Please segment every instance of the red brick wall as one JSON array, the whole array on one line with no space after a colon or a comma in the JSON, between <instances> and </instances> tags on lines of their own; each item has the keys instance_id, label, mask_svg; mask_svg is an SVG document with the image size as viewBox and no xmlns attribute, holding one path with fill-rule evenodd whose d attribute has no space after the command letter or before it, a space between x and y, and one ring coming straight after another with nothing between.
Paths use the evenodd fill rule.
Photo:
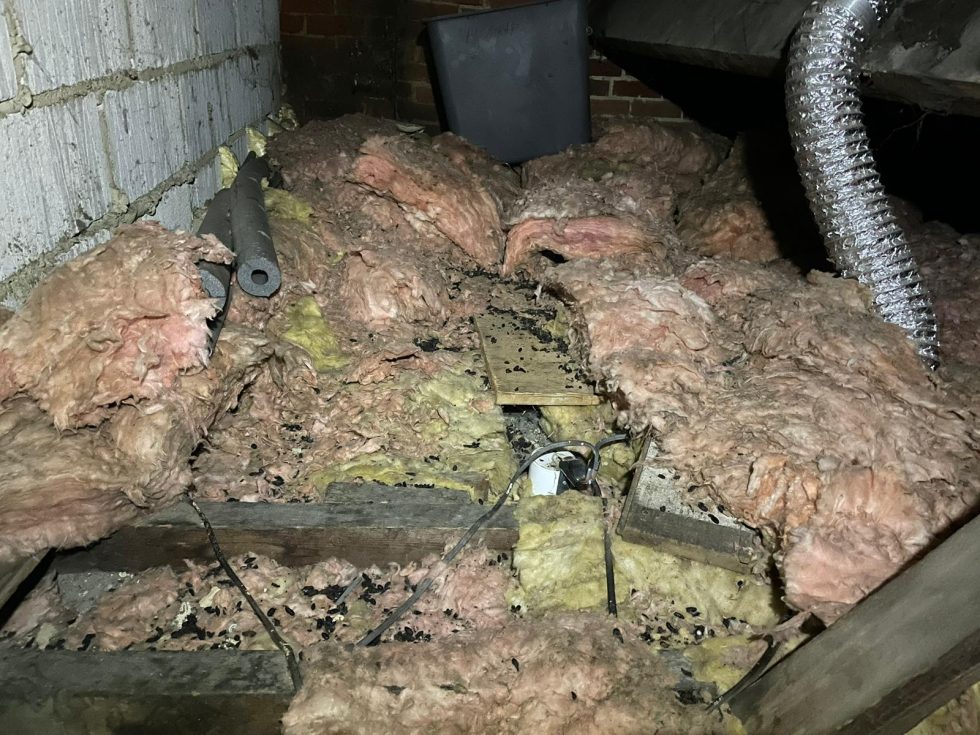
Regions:
<instances>
[{"instance_id":1,"label":"red brick wall","mask_svg":"<svg viewBox=\"0 0 980 735\"><path fill-rule=\"evenodd\" d=\"M349 112L361 111L380 116L394 117L395 89L399 20L397 11L403 0L281 0L280 11L282 57L287 100L294 106L301 118L332 117Z\"/></svg>"},{"instance_id":2,"label":"red brick wall","mask_svg":"<svg viewBox=\"0 0 980 735\"><path fill-rule=\"evenodd\" d=\"M303 118L329 116L359 111L421 123L434 128L440 124L433 85L435 77L427 50L424 20L432 17L526 4L525 0L281 0L283 57L288 98ZM627 115L675 120L684 118L680 109L594 51L590 58L590 89L593 115Z\"/></svg>"}]
</instances>

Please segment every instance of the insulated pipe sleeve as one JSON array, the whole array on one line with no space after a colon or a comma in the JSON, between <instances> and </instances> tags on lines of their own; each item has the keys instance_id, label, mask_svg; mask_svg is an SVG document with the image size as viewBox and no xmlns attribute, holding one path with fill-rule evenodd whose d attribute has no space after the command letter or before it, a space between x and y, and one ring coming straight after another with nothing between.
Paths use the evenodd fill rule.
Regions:
<instances>
[{"instance_id":1,"label":"insulated pipe sleeve","mask_svg":"<svg viewBox=\"0 0 980 735\"><path fill-rule=\"evenodd\" d=\"M882 318L901 327L915 344L921 357L931 368L938 365L938 333L931 301L920 280L918 268L887 199L870 151L858 94L859 73L858 61L871 35L897 5L897 0L815 0L805 12L790 48L786 87L788 121L797 163L812 211L826 243L830 258L846 277L854 277L871 288L876 308Z\"/></svg>"},{"instance_id":2,"label":"insulated pipe sleeve","mask_svg":"<svg viewBox=\"0 0 980 735\"><path fill-rule=\"evenodd\" d=\"M281 275L270 231L261 181L270 175L266 160L256 157L253 153L248 156L240 168L233 186L235 197L231 212L231 224L236 256L236 272L238 283L245 292L253 296L270 297L281 285Z\"/></svg>"},{"instance_id":3,"label":"insulated pipe sleeve","mask_svg":"<svg viewBox=\"0 0 980 735\"><path fill-rule=\"evenodd\" d=\"M229 189L223 189L215 195L198 230L199 235L213 235L230 250L234 250L231 230L230 215L234 198L233 192ZM227 300L231 274L230 265L200 261L198 264L202 285L210 297L219 299L223 305Z\"/></svg>"}]
</instances>

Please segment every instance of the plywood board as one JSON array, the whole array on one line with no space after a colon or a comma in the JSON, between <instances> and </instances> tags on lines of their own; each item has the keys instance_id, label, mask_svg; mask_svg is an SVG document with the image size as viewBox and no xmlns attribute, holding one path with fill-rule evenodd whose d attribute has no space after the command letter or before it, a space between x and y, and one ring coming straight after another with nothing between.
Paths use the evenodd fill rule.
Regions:
<instances>
[{"instance_id":1,"label":"plywood board","mask_svg":"<svg viewBox=\"0 0 980 735\"><path fill-rule=\"evenodd\" d=\"M531 315L507 313L494 313L475 317L475 324L479 333L492 387L499 405L598 405L599 398L587 383L579 357L572 354L564 341L555 339L545 331L543 323Z\"/></svg>"},{"instance_id":2,"label":"plywood board","mask_svg":"<svg viewBox=\"0 0 980 735\"><path fill-rule=\"evenodd\" d=\"M680 486L674 471L658 460L655 443L648 441L641 454L619 524L619 533L625 540L649 546L679 556L747 574L762 558L764 552L756 542L755 532L739 523L716 504L694 503L687 501L687 489Z\"/></svg>"}]
</instances>

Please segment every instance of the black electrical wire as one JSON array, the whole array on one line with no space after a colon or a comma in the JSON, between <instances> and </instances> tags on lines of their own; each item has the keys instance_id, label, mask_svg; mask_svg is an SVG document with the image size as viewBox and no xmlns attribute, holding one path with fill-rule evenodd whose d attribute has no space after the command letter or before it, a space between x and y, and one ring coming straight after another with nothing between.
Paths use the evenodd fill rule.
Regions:
<instances>
[{"instance_id":1,"label":"black electrical wire","mask_svg":"<svg viewBox=\"0 0 980 735\"><path fill-rule=\"evenodd\" d=\"M591 485L598 471L600 461L598 448L614 441L622 441L626 435L617 435L594 445L588 442L577 440L566 440L547 445L533 452L520 466L511 479L505 491L491 508L477 519L423 581L419 583L411 596L397 608L382 622L358 641L354 646L361 647L371 645L414 606L435 581L436 576L444 571L445 567L453 561L472 538L503 506L521 477L539 457L564 449L574 448L587 449L592 453L586 481Z\"/></svg>"},{"instance_id":2,"label":"black electrical wire","mask_svg":"<svg viewBox=\"0 0 980 735\"><path fill-rule=\"evenodd\" d=\"M609 520L609 505L607 497L602 497L604 545L604 556L607 598L607 610L613 617L618 617L618 607L615 583L615 574L614 570L615 562L612 546L612 537ZM596 443L593 455L598 456L603 447L628 440L627 434L618 434L606 438ZM594 494L602 494L597 480L593 479L591 486Z\"/></svg>"},{"instance_id":3,"label":"black electrical wire","mask_svg":"<svg viewBox=\"0 0 980 735\"><path fill-rule=\"evenodd\" d=\"M198 504L189 494L185 494L186 499L200 518L204 526L214 554L225 573L238 589L260 621L273 642L285 657L287 666L295 691L299 691L303 683L302 676L296 656L290 644L285 640L248 591L246 587L228 562L221 549L211 523Z\"/></svg>"}]
</instances>

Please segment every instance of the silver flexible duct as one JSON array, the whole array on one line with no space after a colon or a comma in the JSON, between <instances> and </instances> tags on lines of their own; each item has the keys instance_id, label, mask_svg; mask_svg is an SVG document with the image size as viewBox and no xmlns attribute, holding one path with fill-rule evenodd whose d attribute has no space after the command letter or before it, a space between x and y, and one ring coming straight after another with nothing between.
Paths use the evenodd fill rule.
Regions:
<instances>
[{"instance_id":1,"label":"silver flexible duct","mask_svg":"<svg viewBox=\"0 0 980 735\"><path fill-rule=\"evenodd\" d=\"M897 0L815 0L805 12L791 45L786 87L788 121L797 163L814 217L822 233L832 261L845 276L854 277L871 288L877 309L882 318L901 327L916 344L919 354L930 367L938 366L938 333L931 301L920 281L918 267L887 200L870 151L858 96L859 60L869 38L896 6Z\"/></svg>"}]
</instances>

